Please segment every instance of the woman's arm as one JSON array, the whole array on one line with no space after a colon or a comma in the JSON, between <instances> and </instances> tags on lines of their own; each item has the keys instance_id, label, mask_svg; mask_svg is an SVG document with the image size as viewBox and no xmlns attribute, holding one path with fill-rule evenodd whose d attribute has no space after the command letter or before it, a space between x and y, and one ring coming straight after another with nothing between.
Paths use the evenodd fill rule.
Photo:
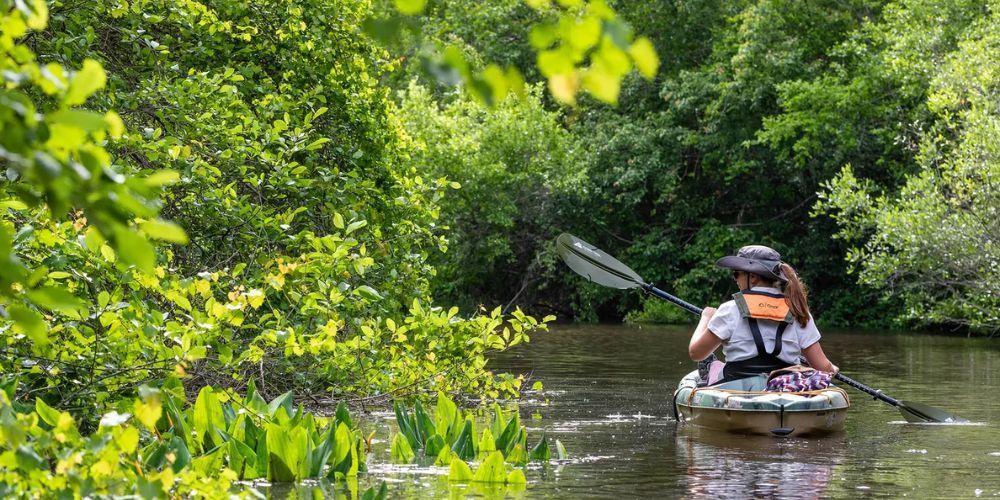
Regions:
<instances>
[{"instance_id":1,"label":"woman's arm","mask_svg":"<svg viewBox=\"0 0 1000 500\"><path fill-rule=\"evenodd\" d=\"M823 371L835 374L839 372L839 368L830 361L825 354L819 342L816 342L803 350L802 353L812 368Z\"/></svg>"},{"instance_id":2,"label":"woman's arm","mask_svg":"<svg viewBox=\"0 0 1000 500\"><path fill-rule=\"evenodd\" d=\"M690 341L689 348L689 356L694 361L700 361L706 358L718 348L723 343L721 339L708 329L708 323L714 315L717 309L712 307L705 307L702 312L700 321Z\"/></svg>"}]
</instances>

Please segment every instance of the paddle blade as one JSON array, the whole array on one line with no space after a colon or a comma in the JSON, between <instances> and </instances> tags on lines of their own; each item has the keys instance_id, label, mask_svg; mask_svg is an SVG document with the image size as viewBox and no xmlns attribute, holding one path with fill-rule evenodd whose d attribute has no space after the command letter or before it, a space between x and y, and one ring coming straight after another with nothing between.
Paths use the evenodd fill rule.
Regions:
<instances>
[{"instance_id":1,"label":"paddle blade","mask_svg":"<svg viewBox=\"0 0 1000 500\"><path fill-rule=\"evenodd\" d=\"M948 413L941 409L918 403L904 401L900 401L897 407L907 422L914 423L967 423L968 420Z\"/></svg>"},{"instance_id":2,"label":"paddle blade","mask_svg":"<svg viewBox=\"0 0 1000 500\"><path fill-rule=\"evenodd\" d=\"M635 288L644 284L642 278L629 267L597 248L567 233L559 235L556 241L557 251L566 264L575 272L595 283L605 286L621 289Z\"/></svg>"}]
</instances>

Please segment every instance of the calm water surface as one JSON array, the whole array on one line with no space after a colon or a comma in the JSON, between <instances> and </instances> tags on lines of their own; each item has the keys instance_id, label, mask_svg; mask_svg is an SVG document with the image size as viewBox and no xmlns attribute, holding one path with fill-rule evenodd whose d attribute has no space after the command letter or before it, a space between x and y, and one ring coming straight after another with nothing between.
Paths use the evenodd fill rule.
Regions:
<instances>
[{"instance_id":1,"label":"calm water surface","mask_svg":"<svg viewBox=\"0 0 1000 500\"><path fill-rule=\"evenodd\" d=\"M462 496L561 497L831 497L1000 498L1000 342L987 340L824 331L824 349L846 374L895 398L937 406L978 424L955 426L904 424L896 409L849 388L852 404L844 433L823 438L744 437L704 433L669 419L670 396L680 378L695 368L686 356L689 328L593 325L556 328L495 362L496 369L524 373L544 383L544 391L527 391L519 406L532 442L544 431L563 442L571 455L570 460L529 469L527 489L518 491L448 486L445 469L418 466L390 467L384 441L392 416L382 415L379 433L383 440L371 460L373 472L364 482L386 479L394 496L433 497Z\"/></svg>"}]
</instances>

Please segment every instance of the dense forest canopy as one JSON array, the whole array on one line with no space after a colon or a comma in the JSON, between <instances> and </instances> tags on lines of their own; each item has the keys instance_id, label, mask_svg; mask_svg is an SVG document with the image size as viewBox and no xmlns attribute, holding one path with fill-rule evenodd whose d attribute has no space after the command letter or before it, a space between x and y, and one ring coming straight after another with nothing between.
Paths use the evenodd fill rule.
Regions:
<instances>
[{"instance_id":1,"label":"dense forest canopy","mask_svg":"<svg viewBox=\"0 0 1000 500\"><path fill-rule=\"evenodd\" d=\"M696 303L715 304L732 292L728 277L711 263L742 245L756 242L775 246L807 281L818 320L824 325L893 327L918 326L987 333L997 332L997 207L995 141L996 111L988 105L998 81L987 68L995 53L991 38L997 17L993 2L873 1L827 1L687 2L621 3L620 13L638 32L648 34L664 64L654 83L628 77L616 108L588 99L570 108L542 100L569 133L544 153L534 153L533 141L555 135L535 133L532 140L504 147L508 107L449 138L478 138L463 159L454 157L455 144L421 119L408 121L408 132L426 146L414 158L468 188L456 213L445 208L443 219L453 230L447 237L459 251L439 255L441 269L456 269L434 288L458 304L501 303L577 319L685 321L684 313L666 304L582 284L553 261L551 238L560 231L570 231L626 260L643 276ZM461 37L480 58L521 64L531 60L530 34L522 26L541 16L501 1L471 11L461 2L439 2L424 27L428 37ZM419 91L400 94L405 116L455 115L464 97L444 95L446 103L427 101ZM496 159L506 147L506 176L497 176L495 160L475 160L485 148ZM482 213L466 203L473 198L499 210ZM482 25L480 14L503 18ZM437 87L414 71L422 85ZM573 166L558 165L560 155Z\"/></svg>"},{"instance_id":2,"label":"dense forest canopy","mask_svg":"<svg viewBox=\"0 0 1000 500\"><path fill-rule=\"evenodd\" d=\"M777 247L811 287L814 310L822 325L933 327L990 335L1000 331L998 232L1000 5L991 1L872 0L642 1L356 1L3 0L0 4L0 162L5 168L0 202L0 494L50 487L84 494L130 492L138 478L118 461L143 459L145 487L176 493L204 481L225 483L249 472L223 476L211 429L227 427L234 457L251 457L234 443L257 432L223 403L240 400L268 415L254 421L264 430L307 433L284 391L304 391L320 406L347 399L375 404L440 391L488 399L517 394L524 377L492 372L488 355L526 342L550 320L688 321L683 312L657 301L587 285L560 265L551 243L560 232L569 231L621 257L645 277L691 302L714 305L732 291L729 278L711 263L747 243ZM328 434L356 450L330 464L339 474L357 474L361 437L340 411ZM255 477L307 477L313 468L259 463ZM55 485L49 463L82 449L87 435L104 443L59 466L64 473ZM194 461L164 468L165 455ZM196 440L184 433L187 418L194 422ZM189 474L177 488L172 473Z\"/></svg>"}]
</instances>

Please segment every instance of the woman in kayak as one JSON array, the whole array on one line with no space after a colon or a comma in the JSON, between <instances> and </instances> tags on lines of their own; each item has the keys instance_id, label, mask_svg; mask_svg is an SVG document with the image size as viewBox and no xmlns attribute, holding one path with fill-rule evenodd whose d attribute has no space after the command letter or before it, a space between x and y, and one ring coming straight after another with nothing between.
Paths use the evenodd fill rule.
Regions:
<instances>
[{"instance_id":1,"label":"woman in kayak","mask_svg":"<svg viewBox=\"0 0 1000 500\"><path fill-rule=\"evenodd\" d=\"M762 245L743 246L735 256L726 256L716 262L717 266L733 270L733 276L741 291L717 308L705 307L689 345L691 360L698 361L708 385L753 376L796 365L804 357L812 368L834 374L840 369L828 359L819 343L820 334L809 311L806 289L791 266L782 262L779 252ZM714 361L714 351L722 344L726 363Z\"/></svg>"}]
</instances>

